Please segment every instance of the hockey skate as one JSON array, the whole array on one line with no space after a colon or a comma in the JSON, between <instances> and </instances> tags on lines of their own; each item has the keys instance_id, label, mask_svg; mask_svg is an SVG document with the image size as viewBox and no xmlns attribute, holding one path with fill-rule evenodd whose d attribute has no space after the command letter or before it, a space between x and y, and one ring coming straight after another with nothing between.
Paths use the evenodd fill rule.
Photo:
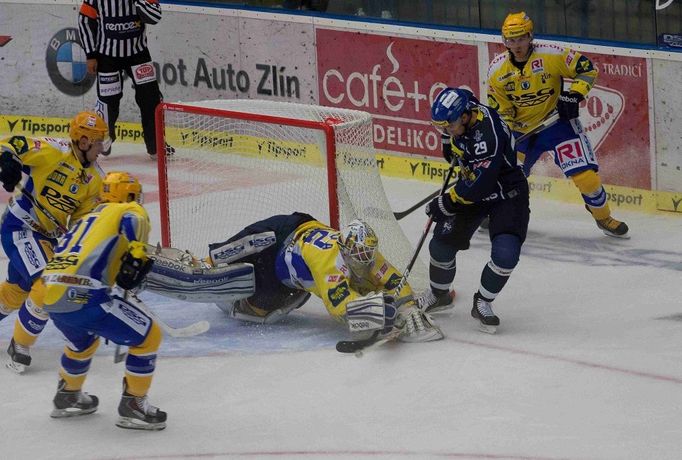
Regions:
<instances>
[{"instance_id":1,"label":"hockey skate","mask_svg":"<svg viewBox=\"0 0 682 460\"><path fill-rule=\"evenodd\" d=\"M433 313L447 310L454 307L454 302L455 292L451 291L446 293L438 294L434 293L430 288L419 295L416 300L420 310L426 313Z\"/></svg>"},{"instance_id":2,"label":"hockey skate","mask_svg":"<svg viewBox=\"0 0 682 460\"><path fill-rule=\"evenodd\" d=\"M628 225L610 216L603 219L595 219L595 221L599 229L600 229L608 236L619 238L628 239L630 238ZM592 214L592 210L586 204L585 207L590 214Z\"/></svg>"},{"instance_id":3,"label":"hockey skate","mask_svg":"<svg viewBox=\"0 0 682 460\"><path fill-rule=\"evenodd\" d=\"M30 351L29 347L24 346L16 343L12 337L12 339L7 350L10 359L6 364L7 368L18 374L23 373L30 364L31 360Z\"/></svg>"},{"instance_id":4,"label":"hockey skate","mask_svg":"<svg viewBox=\"0 0 682 460\"><path fill-rule=\"evenodd\" d=\"M150 404L146 395L141 397L132 395L127 392L127 385L124 378L124 388L121 400L118 409L119 417L116 423L118 427L129 429L158 431L166 428L167 413Z\"/></svg>"},{"instance_id":5,"label":"hockey skate","mask_svg":"<svg viewBox=\"0 0 682 460\"><path fill-rule=\"evenodd\" d=\"M493 334L495 333L500 323L499 318L493 313L491 302L485 300L478 292L474 295L473 302L473 306L471 312L471 316L480 321L479 330L482 332Z\"/></svg>"},{"instance_id":6,"label":"hockey skate","mask_svg":"<svg viewBox=\"0 0 682 460\"><path fill-rule=\"evenodd\" d=\"M80 390L66 390L66 382L62 379L59 380L57 392L53 400L54 409L51 414L51 418L63 418L90 414L96 411L98 406L98 397L84 393Z\"/></svg>"}]
</instances>

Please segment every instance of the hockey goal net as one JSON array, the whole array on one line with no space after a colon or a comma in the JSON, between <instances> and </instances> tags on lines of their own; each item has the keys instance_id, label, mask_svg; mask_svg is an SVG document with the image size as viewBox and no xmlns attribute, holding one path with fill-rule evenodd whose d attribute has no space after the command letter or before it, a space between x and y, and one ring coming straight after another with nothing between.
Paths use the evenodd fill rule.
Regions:
<instances>
[{"instance_id":1,"label":"hockey goal net","mask_svg":"<svg viewBox=\"0 0 682 460\"><path fill-rule=\"evenodd\" d=\"M356 218L367 221L379 235L381 252L400 270L404 270L412 254L413 248L394 217L383 187L373 149L371 116L364 112L310 105L259 100L213 100L188 103L161 103L157 110L157 145L172 145L176 153L167 157L163 148L158 153L162 243L203 256L209 243L223 241L253 222L278 214L305 212L335 228L339 228ZM426 281L426 268L418 260L408 281L414 286L424 287Z\"/></svg>"}]
</instances>

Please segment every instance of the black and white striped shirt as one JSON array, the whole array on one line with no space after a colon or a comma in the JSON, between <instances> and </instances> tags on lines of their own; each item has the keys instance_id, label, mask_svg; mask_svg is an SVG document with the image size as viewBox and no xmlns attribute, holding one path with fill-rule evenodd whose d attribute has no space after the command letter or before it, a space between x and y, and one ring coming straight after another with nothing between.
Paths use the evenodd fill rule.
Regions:
<instances>
[{"instance_id":1,"label":"black and white striped shirt","mask_svg":"<svg viewBox=\"0 0 682 460\"><path fill-rule=\"evenodd\" d=\"M80 8L78 20L80 38L88 59L95 58L99 55L104 55L112 57L128 57L147 49L147 41L145 33L145 24L157 24L161 18L161 10L158 0L84 0Z\"/></svg>"}]
</instances>

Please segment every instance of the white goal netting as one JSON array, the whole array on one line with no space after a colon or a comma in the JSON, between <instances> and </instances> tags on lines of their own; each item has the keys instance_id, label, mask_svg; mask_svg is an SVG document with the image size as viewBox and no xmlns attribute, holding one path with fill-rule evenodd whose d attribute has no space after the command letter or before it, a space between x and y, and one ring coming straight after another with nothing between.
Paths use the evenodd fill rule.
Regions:
<instances>
[{"instance_id":1,"label":"white goal netting","mask_svg":"<svg viewBox=\"0 0 682 460\"><path fill-rule=\"evenodd\" d=\"M339 228L356 218L366 220L379 235L381 252L400 270L404 270L413 252L413 248L394 217L383 188L373 149L371 116L364 112L309 105L259 100L213 100L181 104L163 104L163 124L159 126L165 142L175 147L175 154L161 162L159 179L164 243L204 256L209 243L225 240L249 224L276 214L287 214L295 211L306 212L323 222ZM419 260L410 276L410 283L418 288L426 285L426 268Z\"/></svg>"}]
</instances>

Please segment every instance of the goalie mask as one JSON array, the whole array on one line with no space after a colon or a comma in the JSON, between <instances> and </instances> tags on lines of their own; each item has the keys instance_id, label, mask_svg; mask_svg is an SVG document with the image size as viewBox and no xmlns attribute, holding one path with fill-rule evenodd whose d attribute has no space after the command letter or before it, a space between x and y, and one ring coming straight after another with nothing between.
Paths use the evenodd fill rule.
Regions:
<instances>
[{"instance_id":1,"label":"goalie mask","mask_svg":"<svg viewBox=\"0 0 682 460\"><path fill-rule=\"evenodd\" d=\"M143 199L142 186L138 179L126 172L108 172L102 182L100 190L100 201L106 203L125 203L134 201L139 204L143 204Z\"/></svg>"},{"instance_id":2,"label":"goalie mask","mask_svg":"<svg viewBox=\"0 0 682 460\"><path fill-rule=\"evenodd\" d=\"M359 220L354 220L342 230L338 242L343 259L355 275L361 278L365 278L368 274L370 269L374 263L378 246L378 237L370 226L366 223Z\"/></svg>"}]
</instances>

